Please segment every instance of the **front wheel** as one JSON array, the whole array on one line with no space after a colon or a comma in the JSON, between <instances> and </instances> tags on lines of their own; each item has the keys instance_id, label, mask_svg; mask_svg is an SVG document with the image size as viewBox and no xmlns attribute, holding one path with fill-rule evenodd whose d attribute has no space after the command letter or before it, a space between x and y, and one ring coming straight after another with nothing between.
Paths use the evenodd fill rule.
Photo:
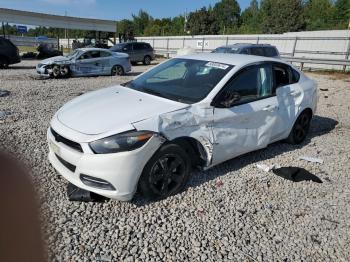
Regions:
<instances>
[{"instance_id":1,"label":"front wheel","mask_svg":"<svg viewBox=\"0 0 350 262\"><path fill-rule=\"evenodd\" d=\"M56 65L54 65L52 69L52 76L55 78L59 78L61 75L61 70L60 66Z\"/></svg>"},{"instance_id":2,"label":"front wheel","mask_svg":"<svg viewBox=\"0 0 350 262\"><path fill-rule=\"evenodd\" d=\"M302 143L305 139L308 133L312 116L308 111L305 111L300 114L295 123L287 139L287 142L291 144L298 144Z\"/></svg>"},{"instance_id":3,"label":"front wheel","mask_svg":"<svg viewBox=\"0 0 350 262\"><path fill-rule=\"evenodd\" d=\"M191 163L187 154L179 145L173 144L167 144L160 148L156 154L152 157L146 165L140 178L139 184L139 188L142 194L147 198L153 200L162 199L178 193L182 190L186 183L190 174L191 168Z\"/></svg>"},{"instance_id":4,"label":"front wheel","mask_svg":"<svg viewBox=\"0 0 350 262\"><path fill-rule=\"evenodd\" d=\"M0 57L0 69L7 69L9 65L8 60L4 57Z\"/></svg>"},{"instance_id":5,"label":"front wheel","mask_svg":"<svg viewBox=\"0 0 350 262\"><path fill-rule=\"evenodd\" d=\"M123 67L119 66L120 65L117 65L113 66L113 67L111 71L111 75L113 76L120 75L118 76L123 75L124 75L124 71Z\"/></svg>"}]
</instances>

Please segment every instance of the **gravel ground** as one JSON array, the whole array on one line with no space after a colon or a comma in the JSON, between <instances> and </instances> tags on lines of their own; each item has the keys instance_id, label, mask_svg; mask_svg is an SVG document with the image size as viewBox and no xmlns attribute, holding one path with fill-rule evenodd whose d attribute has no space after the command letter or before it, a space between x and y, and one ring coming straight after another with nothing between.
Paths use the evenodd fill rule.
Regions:
<instances>
[{"instance_id":1,"label":"gravel ground","mask_svg":"<svg viewBox=\"0 0 350 262\"><path fill-rule=\"evenodd\" d=\"M180 194L157 203L145 203L139 195L130 203L111 201L100 203L89 203L69 202L66 195L67 182L56 173L47 160L46 130L55 111L69 100L82 93L126 81L144 70L145 66L135 66L131 75L120 77L94 77L59 80L37 80L34 72L34 61L25 61L11 69L0 71L0 89L11 90L11 96L0 98L0 111L7 111L8 115L0 117L0 147L11 152L26 163L32 170L32 176L40 198L42 216L46 222L43 228L48 248L49 261L243 261L347 261L350 257L350 118L349 102L350 98L350 76L308 74L319 82L319 87L329 91L321 91L317 115L314 119L309 137L302 146L293 146L283 143L275 143L267 148L232 160L204 172L195 171L187 188ZM256 163L303 167L322 179L322 184L307 181L295 183L256 168ZM323 164L310 163L297 158L302 155L318 157L324 160Z\"/></svg>"}]
</instances>

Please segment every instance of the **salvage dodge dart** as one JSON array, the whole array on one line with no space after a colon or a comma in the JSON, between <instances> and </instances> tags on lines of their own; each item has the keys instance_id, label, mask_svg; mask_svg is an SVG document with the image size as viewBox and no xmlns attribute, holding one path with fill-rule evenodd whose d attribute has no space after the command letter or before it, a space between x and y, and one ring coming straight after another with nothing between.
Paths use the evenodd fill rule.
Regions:
<instances>
[{"instance_id":1,"label":"salvage dodge dart","mask_svg":"<svg viewBox=\"0 0 350 262\"><path fill-rule=\"evenodd\" d=\"M80 188L111 198L126 201L131 199L138 189L148 199L161 199L181 191L189 177L192 168L199 167L206 169L242 154L266 147L276 141L285 140L292 144L299 144L306 138L312 117L316 110L317 98L317 88L315 82L289 64L273 58L232 54L212 54L190 55L171 59L144 73L132 81L119 85L88 93L72 100L65 105L54 115L47 133L49 145L49 160L57 171L70 182Z\"/></svg>"},{"instance_id":2,"label":"salvage dodge dart","mask_svg":"<svg viewBox=\"0 0 350 262\"><path fill-rule=\"evenodd\" d=\"M76 76L106 75L122 75L127 72L131 71L131 66L129 57L127 54L114 52L104 49L94 48L84 48L80 49L77 49L67 56L58 56L46 59L42 61L37 65L36 70L38 74L55 78L63 77Z\"/></svg>"}]
</instances>

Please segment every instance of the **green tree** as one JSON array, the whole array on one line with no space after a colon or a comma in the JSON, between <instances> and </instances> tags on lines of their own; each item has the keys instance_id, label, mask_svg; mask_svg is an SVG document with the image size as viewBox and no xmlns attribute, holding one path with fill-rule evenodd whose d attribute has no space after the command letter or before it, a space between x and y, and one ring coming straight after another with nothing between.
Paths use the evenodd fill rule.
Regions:
<instances>
[{"instance_id":1,"label":"green tree","mask_svg":"<svg viewBox=\"0 0 350 262\"><path fill-rule=\"evenodd\" d=\"M190 13L188 19L188 26L189 30L192 35L218 34L219 32L219 28L217 23L216 22L214 14L211 10L207 10L207 9L208 8L204 7L199 10Z\"/></svg>"},{"instance_id":2,"label":"green tree","mask_svg":"<svg viewBox=\"0 0 350 262\"><path fill-rule=\"evenodd\" d=\"M261 15L259 7L258 2L257 0L252 0L249 7L244 10L241 15L241 20L240 33L251 34L256 34L261 32Z\"/></svg>"},{"instance_id":3,"label":"green tree","mask_svg":"<svg viewBox=\"0 0 350 262\"><path fill-rule=\"evenodd\" d=\"M344 29L346 29L348 26L350 22L350 0L337 0L335 3L334 19L335 21L335 28Z\"/></svg>"},{"instance_id":4,"label":"green tree","mask_svg":"<svg viewBox=\"0 0 350 262\"><path fill-rule=\"evenodd\" d=\"M305 9L305 15L306 29L309 30L317 30L332 29L334 24L334 19L335 9L331 0L310 0L306 2Z\"/></svg>"},{"instance_id":5,"label":"green tree","mask_svg":"<svg viewBox=\"0 0 350 262\"><path fill-rule=\"evenodd\" d=\"M295 31L299 31L305 28L305 24L303 14L303 6L301 0L263 0L261 1L262 23L262 32L264 33L277 34L287 32Z\"/></svg>"},{"instance_id":6,"label":"green tree","mask_svg":"<svg viewBox=\"0 0 350 262\"><path fill-rule=\"evenodd\" d=\"M153 19L147 12L141 9L138 14L139 15L132 15L135 32L136 35L144 35L144 31L145 29L150 23Z\"/></svg>"},{"instance_id":7,"label":"green tree","mask_svg":"<svg viewBox=\"0 0 350 262\"><path fill-rule=\"evenodd\" d=\"M213 9L213 14L218 25L220 30L220 33L223 34L234 32L238 30L241 10L239 5L236 0L221 0L220 2L216 3Z\"/></svg>"}]
</instances>

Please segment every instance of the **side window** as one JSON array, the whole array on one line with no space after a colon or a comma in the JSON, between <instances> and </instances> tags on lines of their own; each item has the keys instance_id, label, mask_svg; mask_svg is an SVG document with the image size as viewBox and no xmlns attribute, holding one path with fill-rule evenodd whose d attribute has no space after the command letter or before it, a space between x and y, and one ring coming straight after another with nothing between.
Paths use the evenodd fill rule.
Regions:
<instances>
[{"instance_id":1,"label":"side window","mask_svg":"<svg viewBox=\"0 0 350 262\"><path fill-rule=\"evenodd\" d=\"M243 54L249 54L248 50L249 49L245 48L243 49L238 53Z\"/></svg>"},{"instance_id":2,"label":"side window","mask_svg":"<svg viewBox=\"0 0 350 262\"><path fill-rule=\"evenodd\" d=\"M143 44L143 49L151 49L151 46L148 44Z\"/></svg>"},{"instance_id":3,"label":"side window","mask_svg":"<svg viewBox=\"0 0 350 262\"><path fill-rule=\"evenodd\" d=\"M256 66L251 66L246 68L230 81L226 87L227 88L225 93L233 94L234 93L239 93L240 99L237 103L239 104L256 100L264 97L268 97L274 95L273 86L272 68L270 64L263 64Z\"/></svg>"},{"instance_id":4,"label":"side window","mask_svg":"<svg viewBox=\"0 0 350 262\"><path fill-rule=\"evenodd\" d=\"M289 67L289 66L282 64L275 64L273 67L273 72L275 80L275 86L276 88L290 84L292 82L291 71Z\"/></svg>"},{"instance_id":5,"label":"side window","mask_svg":"<svg viewBox=\"0 0 350 262\"><path fill-rule=\"evenodd\" d=\"M299 71L298 73L295 69L291 68L290 67L292 74L292 84L299 82L300 76Z\"/></svg>"},{"instance_id":6,"label":"side window","mask_svg":"<svg viewBox=\"0 0 350 262\"><path fill-rule=\"evenodd\" d=\"M77 59L82 60L91 59L91 54L90 53L92 52L86 52L84 53Z\"/></svg>"},{"instance_id":7,"label":"side window","mask_svg":"<svg viewBox=\"0 0 350 262\"><path fill-rule=\"evenodd\" d=\"M101 57L100 52L101 51L90 51L91 58L100 58Z\"/></svg>"},{"instance_id":8,"label":"side window","mask_svg":"<svg viewBox=\"0 0 350 262\"><path fill-rule=\"evenodd\" d=\"M265 55L263 49L264 48L258 47L255 47L251 48L251 54L254 55L259 56L263 56Z\"/></svg>"},{"instance_id":9,"label":"side window","mask_svg":"<svg viewBox=\"0 0 350 262\"><path fill-rule=\"evenodd\" d=\"M101 57L107 57L111 56L111 54L107 52L103 51L101 51L100 54Z\"/></svg>"},{"instance_id":10,"label":"side window","mask_svg":"<svg viewBox=\"0 0 350 262\"><path fill-rule=\"evenodd\" d=\"M135 43L134 46L134 50L143 50L144 49L144 45L140 43Z\"/></svg>"},{"instance_id":11,"label":"side window","mask_svg":"<svg viewBox=\"0 0 350 262\"><path fill-rule=\"evenodd\" d=\"M132 51L133 47L132 49L132 44L126 44L123 48L123 50L130 51Z\"/></svg>"}]
</instances>

